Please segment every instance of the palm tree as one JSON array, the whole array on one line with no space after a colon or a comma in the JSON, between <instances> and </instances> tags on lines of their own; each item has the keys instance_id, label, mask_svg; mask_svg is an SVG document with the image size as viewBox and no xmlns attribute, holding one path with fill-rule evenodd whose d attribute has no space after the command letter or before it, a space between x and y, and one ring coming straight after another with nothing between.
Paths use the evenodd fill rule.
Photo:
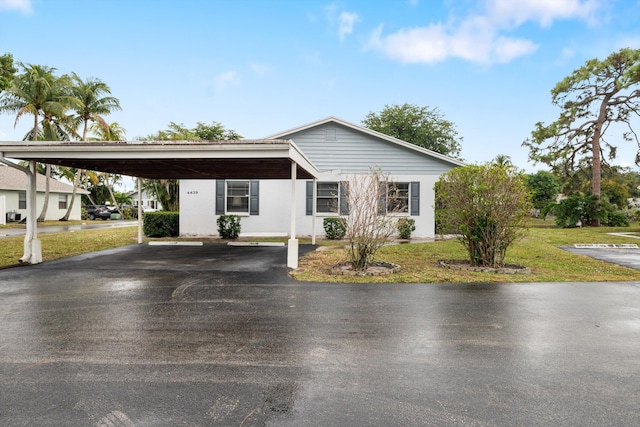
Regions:
<instances>
[{"instance_id":1,"label":"palm tree","mask_svg":"<svg viewBox=\"0 0 640 427\"><path fill-rule=\"evenodd\" d=\"M32 130L26 135L34 141L38 141L38 136L42 131L42 136L54 140L60 140L61 122L55 121L58 119L62 120L65 116L66 111L73 102L69 96L68 90L69 86L69 79L66 75L59 77L54 76L55 68L31 64L17 63L23 72L15 76L10 87L5 91L0 99L0 112L7 112L16 113L15 126L23 115L32 114L34 119ZM50 175L50 166L47 164L45 195L44 207L37 221L44 221L48 206ZM39 120L41 116L44 122L41 130L39 126Z\"/></svg>"},{"instance_id":2,"label":"palm tree","mask_svg":"<svg viewBox=\"0 0 640 427\"><path fill-rule=\"evenodd\" d=\"M94 138L90 138L91 140L106 141L124 141L125 139L126 129L120 126L117 122L113 122L105 127L98 121L95 121L91 128L92 132L97 136ZM118 212L121 212L119 205L114 194L113 187L122 180L122 175L114 175L107 173L101 173L103 181L109 192L113 204Z\"/></svg>"},{"instance_id":3,"label":"palm tree","mask_svg":"<svg viewBox=\"0 0 640 427\"><path fill-rule=\"evenodd\" d=\"M118 99L109 95L111 94L109 86L100 80L95 78L90 78L84 81L76 74L72 73L71 79L72 83L70 90L71 95L76 101L72 108L75 112L74 120L78 126L82 125L82 131L81 140L86 142L89 126L89 122L96 124L96 129L101 129L105 135L110 135L109 126L102 116L121 109ZM60 220L67 221L72 210L75 200L77 188L80 184L81 176L85 171L78 169L73 180L73 190L71 200L65 214ZM108 137L102 140L109 140Z\"/></svg>"}]
</instances>

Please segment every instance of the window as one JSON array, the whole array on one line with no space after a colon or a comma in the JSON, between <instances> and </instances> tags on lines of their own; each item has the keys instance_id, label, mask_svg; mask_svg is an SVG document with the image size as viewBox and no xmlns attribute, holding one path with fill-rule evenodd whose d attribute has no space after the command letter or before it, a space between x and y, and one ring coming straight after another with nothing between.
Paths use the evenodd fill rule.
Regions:
<instances>
[{"instance_id":1,"label":"window","mask_svg":"<svg viewBox=\"0 0 640 427\"><path fill-rule=\"evenodd\" d=\"M405 213L409 212L409 183L387 183L387 213Z\"/></svg>"},{"instance_id":2,"label":"window","mask_svg":"<svg viewBox=\"0 0 640 427\"><path fill-rule=\"evenodd\" d=\"M259 193L260 185L258 180L232 180L228 181L222 180L216 180L215 185L216 200L215 201L215 215L234 214L240 214L259 215Z\"/></svg>"},{"instance_id":3,"label":"window","mask_svg":"<svg viewBox=\"0 0 640 427\"><path fill-rule=\"evenodd\" d=\"M226 211L229 213L249 213L249 181L227 181L226 206Z\"/></svg>"},{"instance_id":4,"label":"window","mask_svg":"<svg viewBox=\"0 0 640 427\"><path fill-rule=\"evenodd\" d=\"M317 203L316 208L318 213L338 213L339 203L339 183L335 182L331 183L323 182L317 182Z\"/></svg>"},{"instance_id":5,"label":"window","mask_svg":"<svg viewBox=\"0 0 640 427\"><path fill-rule=\"evenodd\" d=\"M58 198L58 209L67 209L67 195L65 194L60 194Z\"/></svg>"},{"instance_id":6,"label":"window","mask_svg":"<svg viewBox=\"0 0 640 427\"><path fill-rule=\"evenodd\" d=\"M27 209L27 200L26 191L19 191L18 194L18 209Z\"/></svg>"}]
</instances>

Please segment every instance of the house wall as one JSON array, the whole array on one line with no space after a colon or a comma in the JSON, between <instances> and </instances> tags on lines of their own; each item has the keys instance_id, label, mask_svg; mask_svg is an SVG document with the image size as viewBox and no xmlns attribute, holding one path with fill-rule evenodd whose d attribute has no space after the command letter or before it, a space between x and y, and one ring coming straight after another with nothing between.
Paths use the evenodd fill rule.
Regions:
<instances>
[{"instance_id":1,"label":"house wall","mask_svg":"<svg viewBox=\"0 0 640 427\"><path fill-rule=\"evenodd\" d=\"M71 194L50 192L48 207L45 220L57 220L64 216L67 209L58 209L59 194L66 194L68 205L71 201ZM19 192L14 190L0 190L0 196L6 196L6 212L18 212L23 219L26 218L27 210L18 208L19 204ZM81 194L76 194L73 208L69 218L71 220L81 220ZM44 192L37 192L37 206L36 213L39 215L44 205L45 196Z\"/></svg>"},{"instance_id":2,"label":"house wall","mask_svg":"<svg viewBox=\"0 0 640 427\"><path fill-rule=\"evenodd\" d=\"M287 236L290 231L290 219L291 185L289 180L261 180L259 200L260 206L259 215L241 215L241 236ZM181 180L180 191L181 210L180 219L180 235L184 237L218 237L215 210L215 180ZM415 220L416 229L412 236L418 238L433 238L435 234L434 203L434 194L433 187L439 176L411 175L389 175L390 180L398 182L420 182L420 216L409 216ZM306 180L298 180L296 184L296 231L298 236L310 236L312 232L312 215L306 215ZM323 176L321 181L332 182L344 181L349 179L350 174L335 173ZM317 236L324 236L323 219L337 214L317 214L315 232Z\"/></svg>"}]
</instances>

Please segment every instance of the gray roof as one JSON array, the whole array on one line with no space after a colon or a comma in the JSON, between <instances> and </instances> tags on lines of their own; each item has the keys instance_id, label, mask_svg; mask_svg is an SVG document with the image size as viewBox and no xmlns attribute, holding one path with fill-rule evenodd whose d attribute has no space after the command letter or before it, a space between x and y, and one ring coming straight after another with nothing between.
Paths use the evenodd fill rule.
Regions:
<instances>
[{"instance_id":1,"label":"gray roof","mask_svg":"<svg viewBox=\"0 0 640 427\"><path fill-rule=\"evenodd\" d=\"M0 190L12 190L25 191L27 187L27 175L18 169L0 164ZM50 179L50 192L55 193L73 193L73 186L53 179ZM37 189L38 192L44 192L46 178L43 174L38 174L36 179ZM77 193L80 194L89 194L88 191L78 188Z\"/></svg>"},{"instance_id":2,"label":"gray roof","mask_svg":"<svg viewBox=\"0 0 640 427\"><path fill-rule=\"evenodd\" d=\"M404 148L410 151L435 158L455 166L466 166L463 161L447 156L436 152L373 130L346 121L330 115L329 117L304 125L267 137L267 139L273 139L290 138L292 134L299 132L328 123L335 123L365 134L378 138Z\"/></svg>"}]
</instances>

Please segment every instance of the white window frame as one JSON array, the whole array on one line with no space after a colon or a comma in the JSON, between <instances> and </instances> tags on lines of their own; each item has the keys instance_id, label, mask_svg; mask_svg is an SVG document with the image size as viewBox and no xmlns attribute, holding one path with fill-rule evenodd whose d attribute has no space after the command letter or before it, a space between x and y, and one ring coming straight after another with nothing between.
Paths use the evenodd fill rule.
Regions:
<instances>
[{"instance_id":1,"label":"white window frame","mask_svg":"<svg viewBox=\"0 0 640 427\"><path fill-rule=\"evenodd\" d=\"M68 209L68 195L66 194L59 194L58 197L58 209L62 210L63 209Z\"/></svg>"},{"instance_id":2,"label":"white window frame","mask_svg":"<svg viewBox=\"0 0 640 427\"><path fill-rule=\"evenodd\" d=\"M387 182L386 185L385 209L385 213L388 215L409 216L410 212L411 194L411 182ZM390 197L391 192L394 191L394 187L400 186L406 186L406 197L403 196L402 199L407 199L402 210L394 212L393 209L389 209L389 205L393 197ZM399 196L396 200L400 200Z\"/></svg>"},{"instance_id":3,"label":"white window frame","mask_svg":"<svg viewBox=\"0 0 640 427\"><path fill-rule=\"evenodd\" d=\"M316 214L319 216L335 216L340 214L340 191L341 183L338 181L316 181ZM336 192L335 196L320 196L320 185L336 185ZM320 200L328 200L326 199L332 200L323 206L331 206L332 203L335 207L331 210L320 210L320 206L319 204Z\"/></svg>"},{"instance_id":4,"label":"white window frame","mask_svg":"<svg viewBox=\"0 0 640 427\"><path fill-rule=\"evenodd\" d=\"M27 198L26 191L18 191L18 209L27 209Z\"/></svg>"},{"instance_id":5,"label":"white window frame","mask_svg":"<svg viewBox=\"0 0 640 427\"><path fill-rule=\"evenodd\" d=\"M242 216L250 216L250 193L251 185L250 180L225 180L225 213L230 214ZM234 184L239 183L246 184L246 195L229 195L229 184ZM230 204L230 198L239 198L241 199L246 198L246 210L239 211L235 210L231 210L228 208L234 204L232 200Z\"/></svg>"}]
</instances>

